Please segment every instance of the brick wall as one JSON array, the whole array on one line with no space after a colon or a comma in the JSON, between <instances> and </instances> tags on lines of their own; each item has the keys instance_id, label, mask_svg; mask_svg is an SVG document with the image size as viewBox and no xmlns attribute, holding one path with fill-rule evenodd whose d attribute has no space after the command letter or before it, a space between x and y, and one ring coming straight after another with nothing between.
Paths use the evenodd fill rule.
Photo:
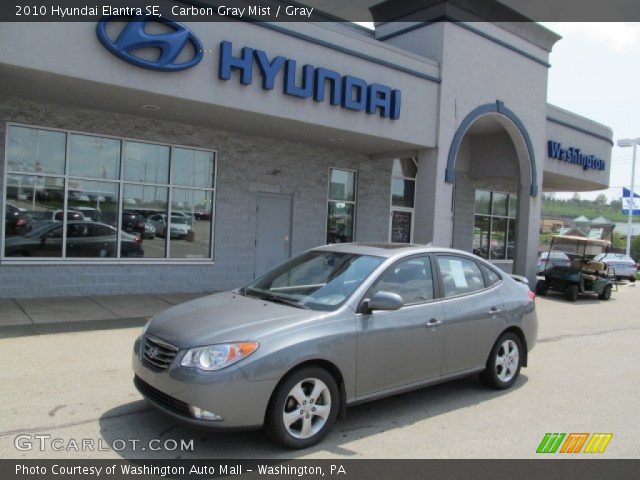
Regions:
<instances>
[{"instance_id":1,"label":"brick wall","mask_svg":"<svg viewBox=\"0 0 640 480\"><path fill-rule=\"evenodd\" d=\"M387 241L388 232L391 162L343 150L290 142L132 116L29 101L14 98L0 97L0 184L3 178L6 121L45 127L51 127L212 149L218 151L215 233L214 242L215 262L201 265L33 265L23 266L0 264L0 298L22 297L207 291L233 288L251 279L253 274L257 191L293 194L292 254L325 243L328 178L329 167L354 169L358 171L358 185L356 235L357 241Z\"/></svg>"}]
</instances>

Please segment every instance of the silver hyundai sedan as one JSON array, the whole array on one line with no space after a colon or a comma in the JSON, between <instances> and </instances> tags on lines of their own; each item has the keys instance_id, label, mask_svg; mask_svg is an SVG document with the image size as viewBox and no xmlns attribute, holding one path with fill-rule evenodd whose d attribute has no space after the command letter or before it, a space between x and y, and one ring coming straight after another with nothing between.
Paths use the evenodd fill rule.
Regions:
<instances>
[{"instance_id":1,"label":"silver hyundai sedan","mask_svg":"<svg viewBox=\"0 0 640 480\"><path fill-rule=\"evenodd\" d=\"M288 448L305 448L317 443L329 432L338 415L344 415L347 406L479 372L483 381L492 388L505 389L514 384L538 335L534 296L526 285L471 254L455 250L403 244L340 244L313 249L297 256L238 290L211 295L173 307L153 317L135 343L133 355L134 383L144 397L161 410L188 423L220 428L247 429L264 427L272 438Z\"/></svg>"}]
</instances>

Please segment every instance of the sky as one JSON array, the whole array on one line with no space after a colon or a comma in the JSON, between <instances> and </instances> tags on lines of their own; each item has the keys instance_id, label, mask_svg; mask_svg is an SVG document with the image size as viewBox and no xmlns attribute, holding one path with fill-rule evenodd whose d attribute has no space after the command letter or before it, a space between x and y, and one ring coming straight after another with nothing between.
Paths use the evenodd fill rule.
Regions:
<instances>
[{"instance_id":1,"label":"sky","mask_svg":"<svg viewBox=\"0 0 640 480\"><path fill-rule=\"evenodd\" d=\"M551 67L549 71L548 102L609 126L614 131L614 141L623 138L640 138L640 23L559 23L543 22L544 26L564 37L554 47L550 57ZM605 193L609 200L620 198L623 186L629 187L631 176L632 149L614 146L612 151L610 189L602 192L580 193L581 198L594 198L600 193ZM635 191L640 191L640 160L636 162Z\"/></svg>"}]
</instances>

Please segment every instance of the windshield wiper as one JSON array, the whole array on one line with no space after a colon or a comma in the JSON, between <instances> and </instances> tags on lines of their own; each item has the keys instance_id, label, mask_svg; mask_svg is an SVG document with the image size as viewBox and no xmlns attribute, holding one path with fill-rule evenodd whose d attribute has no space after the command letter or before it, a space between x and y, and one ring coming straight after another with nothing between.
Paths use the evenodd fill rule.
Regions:
<instances>
[{"instance_id":1,"label":"windshield wiper","mask_svg":"<svg viewBox=\"0 0 640 480\"><path fill-rule=\"evenodd\" d=\"M266 292L259 291L250 289L244 289L243 295L256 297L267 301L271 301L275 303L279 303L303 309L309 309L304 305L300 301Z\"/></svg>"}]
</instances>

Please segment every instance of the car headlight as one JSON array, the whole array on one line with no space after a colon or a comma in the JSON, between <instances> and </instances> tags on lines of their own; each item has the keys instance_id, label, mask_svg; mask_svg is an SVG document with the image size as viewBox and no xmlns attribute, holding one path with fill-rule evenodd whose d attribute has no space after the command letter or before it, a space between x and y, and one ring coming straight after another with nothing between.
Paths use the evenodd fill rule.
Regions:
<instances>
[{"instance_id":1,"label":"car headlight","mask_svg":"<svg viewBox=\"0 0 640 480\"><path fill-rule=\"evenodd\" d=\"M245 358L255 351L260 345L256 342L240 342L236 343L221 344L195 348L188 350L181 361L181 366L192 367L207 371L213 371L225 368Z\"/></svg>"}]
</instances>

